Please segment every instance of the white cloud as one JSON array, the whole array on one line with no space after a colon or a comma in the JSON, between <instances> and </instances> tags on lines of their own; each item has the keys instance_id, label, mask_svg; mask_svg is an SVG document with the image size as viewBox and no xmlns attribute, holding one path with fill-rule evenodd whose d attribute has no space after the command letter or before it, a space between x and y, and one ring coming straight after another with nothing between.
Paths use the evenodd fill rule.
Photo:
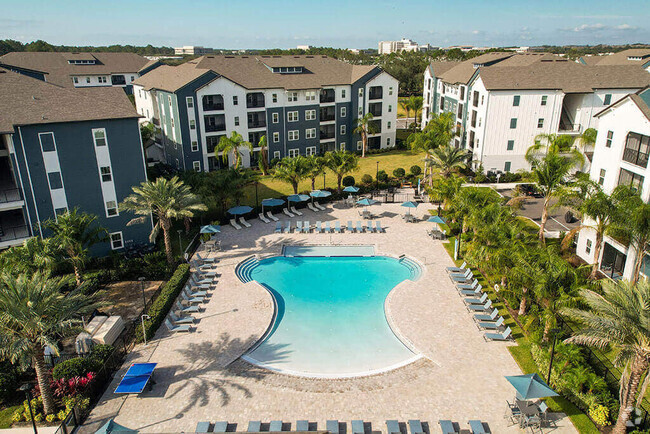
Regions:
<instances>
[{"instance_id":1,"label":"white cloud","mask_svg":"<svg viewBox=\"0 0 650 434\"><path fill-rule=\"evenodd\" d=\"M481 33L481 31L479 30L474 30L473 29L472 34L477 35Z\"/></svg>"},{"instance_id":2,"label":"white cloud","mask_svg":"<svg viewBox=\"0 0 650 434\"><path fill-rule=\"evenodd\" d=\"M606 29L608 27L603 24L599 23L596 24L583 24L577 27L573 28L574 33L575 32L593 32L602 31Z\"/></svg>"},{"instance_id":3,"label":"white cloud","mask_svg":"<svg viewBox=\"0 0 650 434\"><path fill-rule=\"evenodd\" d=\"M615 26L614 29L619 30L637 30L638 28L639 27L628 25L630 24L620 24L622 25Z\"/></svg>"},{"instance_id":4,"label":"white cloud","mask_svg":"<svg viewBox=\"0 0 650 434\"><path fill-rule=\"evenodd\" d=\"M639 28L628 24L622 24L613 26L607 25L600 23L595 24L583 24L576 27L560 29L560 30L565 31L577 33L598 33L610 30L627 31L631 31L636 30Z\"/></svg>"}]
</instances>

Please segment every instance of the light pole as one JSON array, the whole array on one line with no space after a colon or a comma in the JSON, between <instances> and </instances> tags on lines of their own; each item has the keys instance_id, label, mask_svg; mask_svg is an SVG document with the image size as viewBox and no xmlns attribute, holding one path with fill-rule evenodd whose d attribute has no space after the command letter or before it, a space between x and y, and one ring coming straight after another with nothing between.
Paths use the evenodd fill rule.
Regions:
<instances>
[{"instance_id":1,"label":"light pole","mask_svg":"<svg viewBox=\"0 0 650 434\"><path fill-rule=\"evenodd\" d=\"M562 330L558 328L554 328L549 331L553 334L553 341L551 350L549 366L547 378L547 384L550 386L551 375L554 356L555 347L557 338L557 336Z\"/></svg>"},{"instance_id":2,"label":"light pole","mask_svg":"<svg viewBox=\"0 0 650 434\"><path fill-rule=\"evenodd\" d=\"M143 333L144 345L148 344L147 343L146 331L144 322L146 318L147 319L150 319L150 316L145 314L144 313L141 317L141 321Z\"/></svg>"},{"instance_id":3,"label":"light pole","mask_svg":"<svg viewBox=\"0 0 650 434\"><path fill-rule=\"evenodd\" d=\"M255 186L255 197L256 209L258 206L258 186L259 182L257 180L254 182Z\"/></svg>"},{"instance_id":4,"label":"light pole","mask_svg":"<svg viewBox=\"0 0 650 434\"><path fill-rule=\"evenodd\" d=\"M177 232L178 232L179 242L179 256L182 256L183 251L182 248L182 240L181 235L183 230L182 229L178 229Z\"/></svg>"},{"instance_id":5,"label":"light pole","mask_svg":"<svg viewBox=\"0 0 650 434\"><path fill-rule=\"evenodd\" d=\"M143 303L143 314L146 308L145 286L144 284L145 278L146 277L139 277L138 279L140 283L142 295Z\"/></svg>"},{"instance_id":6,"label":"light pole","mask_svg":"<svg viewBox=\"0 0 650 434\"><path fill-rule=\"evenodd\" d=\"M326 175L324 171L323 176L323 191L326 187Z\"/></svg>"},{"instance_id":7,"label":"light pole","mask_svg":"<svg viewBox=\"0 0 650 434\"><path fill-rule=\"evenodd\" d=\"M378 177L379 165L379 161L377 161L376 164L376 178L377 190L379 190L379 181Z\"/></svg>"},{"instance_id":8,"label":"light pole","mask_svg":"<svg viewBox=\"0 0 650 434\"><path fill-rule=\"evenodd\" d=\"M31 396L30 391L32 387L29 383L25 383L20 386L19 390L24 392L27 401L30 414L30 419L31 419L34 432L36 434L38 433L35 421L32 407L31 402Z\"/></svg>"}]
</instances>

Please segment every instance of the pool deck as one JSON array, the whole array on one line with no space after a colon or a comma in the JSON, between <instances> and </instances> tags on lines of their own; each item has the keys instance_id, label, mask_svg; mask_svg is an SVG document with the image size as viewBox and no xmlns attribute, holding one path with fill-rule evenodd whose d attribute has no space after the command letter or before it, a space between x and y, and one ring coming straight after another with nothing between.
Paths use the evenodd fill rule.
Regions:
<instances>
[{"instance_id":1,"label":"pool deck","mask_svg":"<svg viewBox=\"0 0 650 434\"><path fill-rule=\"evenodd\" d=\"M509 426L504 416L507 400L513 401L514 390L503 376L522 373L506 348L513 343L486 342L447 276L445 267L453 264L440 241L433 241L425 235L433 223L405 223L400 216L406 211L396 203L369 207L379 217L386 232L381 234L274 234L275 224L252 220L252 228L238 230L222 225L221 242L223 251L213 254L218 260L219 282L197 316L196 330L188 334L170 334L163 325L149 344L136 346L81 430L83 434L93 432L110 418L125 426L145 432L193 432L198 421L229 421L239 431L245 431L250 420L282 420L294 429L296 420L306 419L324 429L326 420L335 419L345 423L349 433L351 420L358 419L371 423L372 432L386 432L386 419L418 419L428 423L430 432L439 432L438 419L450 419L467 431L469 419L482 419L493 433L521 432L517 426ZM388 319L397 334L425 357L406 366L374 376L339 379L306 378L277 373L249 364L240 358L267 330L273 315L273 302L270 294L255 282L242 284L234 274L235 265L251 255L278 255L283 244L302 245L372 244L378 253L397 256L405 254L423 263L427 269L418 281L401 283L389 294L386 304ZM135 362L158 362L153 390L138 396L117 396L112 393L128 366ZM330 204L325 212L315 213L305 209L300 221L361 221L357 209ZM569 420L565 417L558 420L554 433L576 433ZM423 203L412 213L421 217L430 208ZM281 360L287 354L279 347L276 356Z\"/></svg>"}]
</instances>

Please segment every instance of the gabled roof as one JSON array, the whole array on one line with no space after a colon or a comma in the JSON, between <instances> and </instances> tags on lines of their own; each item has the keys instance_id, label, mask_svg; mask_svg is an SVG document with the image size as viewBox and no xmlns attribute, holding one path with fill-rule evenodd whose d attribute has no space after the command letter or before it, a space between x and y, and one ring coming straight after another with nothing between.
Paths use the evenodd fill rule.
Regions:
<instances>
[{"instance_id":1,"label":"gabled roof","mask_svg":"<svg viewBox=\"0 0 650 434\"><path fill-rule=\"evenodd\" d=\"M84 74L93 75L127 73L136 73L151 61L135 53L110 53L106 52L88 53L42 52L12 52L0 57L0 63L11 66L47 73L47 81L60 86L73 87L71 76ZM71 64L70 61L92 61L96 64Z\"/></svg>"},{"instance_id":2,"label":"gabled roof","mask_svg":"<svg viewBox=\"0 0 650 434\"><path fill-rule=\"evenodd\" d=\"M16 73L0 69L0 133L9 133L14 132L14 126L109 119L138 118L138 114L126 95L121 88L107 87L82 88L78 89L64 88Z\"/></svg>"},{"instance_id":3,"label":"gabled roof","mask_svg":"<svg viewBox=\"0 0 650 434\"><path fill-rule=\"evenodd\" d=\"M638 49L630 49L608 55L594 56L587 56L580 58L588 64L594 64L599 66L616 65L636 65L641 66L650 61L650 48L642 48Z\"/></svg>"},{"instance_id":4,"label":"gabled roof","mask_svg":"<svg viewBox=\"0 0 650 434\"><path fill-rule=\"evenodd\" d=\"M434 77L439 77L446 72L451 69L457 66L462 62L459 61L431 61L428 67Z\"/></svg>"},{"instance_id":5,"label":"gabled roof","mask_svg":"<svg viewBox=\"0 0 650 434\"><path fill-rule=\"evenodd\" d=\"M193 64L185 63L178 66L163 65L136 79L133 83L142 87L146 90L157 89L173 93L202 76L206 74L211 74L217 76L212 71L205 69L199 69Z\"/></svg>"},{"instance_id":6,"label":"gabled roof","mask_svg":"<svg viewBox=\"0 0 650 434\"><path fill-rule=\"evenodd\" d=\"M650 87L646 87L645 89L642 89L635 93L627 95L612 104L595 115L597 117L599 117L607 112L612 109L618 106L623 102L629 99L635 104L648 120L650 120Z\"/></svg>"},{"instance_id":7,"label":"gabled roof","mask_svg":"<svg viewBox=\"0 0 650 434\"><path fill-rule=\"evenodd\" d=\"M459 63L455 66L441 73L438 77L445 82L452 84L467 84L474 74L477 68L491 65L513 56L516 54L509 52L506 53L492 52L490 53L486 53L468 60Z\"/></svg>"}]
</instances>

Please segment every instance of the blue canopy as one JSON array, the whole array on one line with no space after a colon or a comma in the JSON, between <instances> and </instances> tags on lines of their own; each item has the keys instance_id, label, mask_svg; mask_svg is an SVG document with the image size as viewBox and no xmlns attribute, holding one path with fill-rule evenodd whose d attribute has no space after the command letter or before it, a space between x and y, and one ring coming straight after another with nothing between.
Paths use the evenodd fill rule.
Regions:
<instances>
[{"instance_id":1,"label":"blue canopy","mask_svg":"<svg viewBox=\"0 0 650 434\"><path fill-rule=\"evenodd\" d=\"M418 203L410 201L407 201L401 204L402 207L411 208L417 208L418 204Z\"/></svg>"},{"instance_id":2,"label":"blue canopy","mask_svg":"<svg viewBox=\"0 0 650 434\"><path fill-rule=\"evenodd\" d=\"M431 217L426 221L431 222L433 222L439 224L446 224L446 221L441 217L436 215Z\"/></svg>"},{"instance_id":3,"label":"blue canopy","mask_svg":"<svg viewBox=\"0 0 650 434\"><path fill-rule=\"evenodd\" d=\"M354 186L348 186L343 189L344 192L353 193L357 193L359 190L360 189Z\"/></svg>"},{"instance_id":4,"label":"blue canopy","mask_svg":"<svg viewBox=\"0 0 650 434\"><path fill-rule=\"evenodd\" d=\"M361 199L356 202L358 205L367 206L372 205L377 203L379 202L373 199L365 198L363 199Z\"/></svg>"},{"instance_id":5,"label":"blue canopy","mask_svg":"<svg viewBox=\"0 0 650 434\"><path fill-rule=\"evenodd\" d=\"M263 199L261 203L263 207L264 206L278 206L284 204L285 202L284 200L277 198L266 198L268 199Z\"/></svg>"},{"instance_id":6,"label":"blue canopy","mask_svg":"<svg viewBox=\"0 0 650 434\"><path fill-rule=\"evenodd\" d=\"M287 200L291 202L303 202L309 200L310 197L308 195L300 194L295 194L287 197Z\"/></svg>"},{"instance_id":7,"label":"blue canopy","mask_svg":"<svg viewBox=\"0 0 650 434\"><path fill-rule=\"evenodd\" d=\"M230 208L227 212L233 215L239 215L246 214L254 209L249 206L235 206L237 207Z\"/></svg>"},{"instance_id":8,"label":"blue canopy","mask_svg":"<svg viewBox=\"0 0 650 434\"><path fill-rule=\"evenodd\" d=\"M201 227L200 232L200 233L205 234L209 234L220 233L220 226L218 225L206 225Z\"/></svg>"},{"instance_id":9,"label":"blue canopy","mask_svg":"<svg viewBox=\"0 0 650 434\"><path fill-rule=\"evenodd\" d=\"M537 373L531 374L512 376L508 376L504 377L513 385L517 393L517 397L522 400L529 400L554 396L558 396L558 394L549 387L546 383Z\"/></svg>"},{"instance_id":10,"label":"blue canopy","mask_svg":"<svg viewBox=\"0 0 650 434\"><path fill-rule=\"evenodd\" d=\"M118 424L111 418L109 421L95 432L95 434L106 434L114 432L131 433L137 433L137 431L130 429Z\"/></svg>"},{"instance_id":11,"label":"blue canopy","mask_svg":"<svg viewBox=\"0 0 650 434\"><path fill-rule=\"evenodd\" d=\"M332 193L328 191L319 190L315 190L311 192L310 195L311 196L315 198L322 198L330 196Z\"/></svg>"}]
</instances>

